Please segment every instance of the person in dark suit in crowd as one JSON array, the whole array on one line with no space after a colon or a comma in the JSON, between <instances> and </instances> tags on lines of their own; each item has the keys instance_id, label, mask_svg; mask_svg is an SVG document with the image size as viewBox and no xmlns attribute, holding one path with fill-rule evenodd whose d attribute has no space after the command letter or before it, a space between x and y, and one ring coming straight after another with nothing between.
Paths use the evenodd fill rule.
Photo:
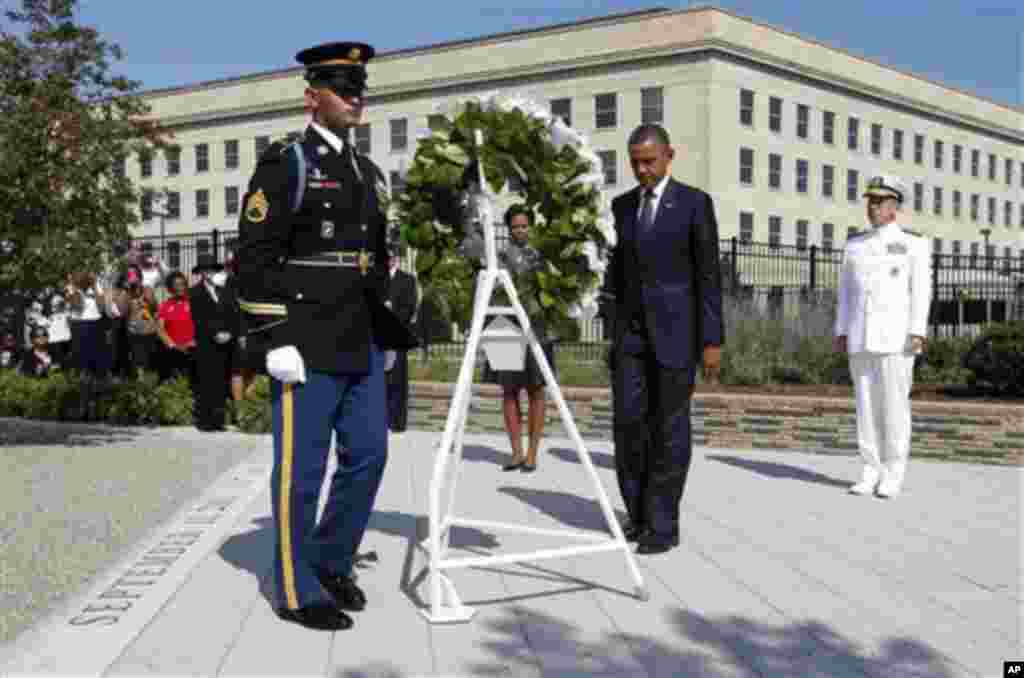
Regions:
<instances>
[{"instance_id":1,"label":"person in dark suit in crowd","mask_svg":"<svg viewBox=\"0 0 1024 678\"><path fill-rule=\"evenodd\" d=\"M276 539L274 574L279 618L313 629L335 631L350 628L354 622L347 612L363 610L367 596L353 578L353 567L385 469L388 447L385 351L415 348L417 339L385 305L388 283L387 225L377 188L387 182L379 168L368 158L357 153L350 140L351 128L361 123L366 91L366 62L374 56L373 48L361 42L323 44L300 52L295 58L306 67L305 103L313 118L303 137L291 143L274 143L261 155L243 202L239 230L239 289L247 356L270 374L274 461L271 490ZM317 521L319 496L333 440L338 462L321 518Z\"/></svg>"},{"instance_id":2,"label":"person in dark suit in crowd","mask_svg":"<svg viewBox=\"0 0 1024 678\"><path fill-rule=\"evenodd\" d=\"M404 253L404 248L394 243L389 250L389 284L386 304L405 326L412 327L418 310L418 291L415 277L399 268L400 258ZM403 350L396 353L393 365L387 374L387 396L389 427L392 432L401 433L407 429L409 385L408 352Z\"/></svg>"},{"instance_id":3,"label":"person in dark suit in crowd","mask_svg":"<svg viewBox=\"0 0 1024 678\"><path fill-rule=\"evenodd\" d=\"M48 332L46 328L41 326L34 326L30 332L31 342L30 350L25 353L19 366L19 371L22 375L33 378L46 378L57 366L49 351L48 344Z\"/></svg>"},{"instance_id":4,"label":"person in dark suit in crowd","mask_svg":"<svg viewBox=\"0 0 1024 678\"><path fill-rule=\"evenodd\" d=\"M629 519L624 529L627 539L638 542L637 554L663 553L679 544L679 508L692 454L690 407L698 363L703 365L705 378L713 379L719 370L724 333L719 265L719 240L713 200L707 193L674 180L668 172L674 153L668 133L659 125L644 124L635 129L628 141L630 161L639 186L612 200L617 238L609 273L616 306L612 361L616 474Z\"/></svg>"},{"instance_id":5,"label":"person in dark suit in crowd","mask_svg":"<svg viewBox=\"0 0 1024 678\"><path fill-rule=\"evenodd\" d=\"M196 369L195 382L196 404L195 409L196 427L203 432L221 431L225 429L226 411L231 375L231 360L240 325L237 301L231 288L227 286L227 273L212 255L201 255L197 267L202 280L190 290L191 311L195 329L195 359Z\"/></svg>"}]
</instances>

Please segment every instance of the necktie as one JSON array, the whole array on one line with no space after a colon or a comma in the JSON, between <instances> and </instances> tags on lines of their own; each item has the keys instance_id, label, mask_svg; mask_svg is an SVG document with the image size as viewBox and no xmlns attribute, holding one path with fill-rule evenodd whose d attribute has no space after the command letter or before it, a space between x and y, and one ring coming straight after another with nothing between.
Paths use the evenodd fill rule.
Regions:
<instances>
[{"instance_id":1,"label":"necktie","mask_svg":"<svg viewBox=\"0 0 1024 678\"><path fill-rule=\"evenodd\" d=\"M363 182L363 177L359 167L355 152L349 140L347 138L343 140L343 155L345 156L346 160L351 166L359 182Z\"/></svg>"},{"instance_id":2,"label":"necktie","mask_svg":"<svg viewBox=\"0 0 1024 678\"><path fill-rule=\"evenodd\" d=\"M642 230L647 230L653 225L654 217L654 194L653 189L648 189L644 191L642 208L640 218L640 225Z\"/></svg>"}]
</instances>

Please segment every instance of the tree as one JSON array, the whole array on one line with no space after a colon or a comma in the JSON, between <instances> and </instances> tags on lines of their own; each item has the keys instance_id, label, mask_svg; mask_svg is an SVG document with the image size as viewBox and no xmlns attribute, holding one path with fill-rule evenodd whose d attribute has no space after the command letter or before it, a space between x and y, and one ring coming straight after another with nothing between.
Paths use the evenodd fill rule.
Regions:
<instances>
[{"instance_id":1,"label":"tree","mask_svg":"<svg viewBox=\"0 0 1024 678\"><path fill-rule=\"evenodd\" d=\"M120 169L125 158L153 146L163 146L165 134L149 116L149 106L135 93L141 84L111 73L111 61L123 58L120 48L102 39L96 29L75 24L74 10L78 0L20 0L20 10L6 10L0 29L0 244L0 287L25 291L61 284L68 273L78 270L100 271L109 264L114 245L129 238L129 228L138 222L138 194Z\"/></svg>"}]
</instances>

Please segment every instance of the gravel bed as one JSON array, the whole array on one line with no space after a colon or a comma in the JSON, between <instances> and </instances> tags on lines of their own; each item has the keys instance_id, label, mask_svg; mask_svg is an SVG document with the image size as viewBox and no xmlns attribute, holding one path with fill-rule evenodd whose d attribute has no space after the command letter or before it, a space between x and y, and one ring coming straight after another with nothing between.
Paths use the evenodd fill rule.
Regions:
<instances>
[{"instance_id":1,"label":"gravel bed","mask_svg":"<svg viewBox=\"0 0 1024 678\"><path fill-rule=\"evenodd\" d=\"M0 643L7 643L86 585L156 527L170 518L189 500L200 494L222 474L270 444L269 437L229 432L210 434L183 427L156 429L126 428L0 418L0 617Z\"/></svg>"}]
</instances>

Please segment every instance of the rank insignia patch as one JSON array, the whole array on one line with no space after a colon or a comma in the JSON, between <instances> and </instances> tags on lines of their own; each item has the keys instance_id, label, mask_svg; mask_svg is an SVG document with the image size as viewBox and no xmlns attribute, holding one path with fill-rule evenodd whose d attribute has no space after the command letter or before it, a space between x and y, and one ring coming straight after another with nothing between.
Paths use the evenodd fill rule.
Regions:
<instances>
[{"instance_id":1,"label":"rank insignia patch","mask_svg":"<svg viewBox=\"0 0 1024 678\"><path fill-rule=\"evenodd\" d=\"M263 191L260 188L256 193L252 194L248 200L246 205L245 212L246 217L250 222L257 223L261 223L266 219L269 209L269 204Z\"/></svg>"},{"instance_id":2,"label":"rank insignia patch","mask_svg":"<svg viewBox=\"0 0 1024 678\"><path fill-rule=\"evenodd\" d=\"M907 248L904 244L900 243L892 243L887 245L887 253L892 254L907 254Z\"/></svg>"}]
</instances>

